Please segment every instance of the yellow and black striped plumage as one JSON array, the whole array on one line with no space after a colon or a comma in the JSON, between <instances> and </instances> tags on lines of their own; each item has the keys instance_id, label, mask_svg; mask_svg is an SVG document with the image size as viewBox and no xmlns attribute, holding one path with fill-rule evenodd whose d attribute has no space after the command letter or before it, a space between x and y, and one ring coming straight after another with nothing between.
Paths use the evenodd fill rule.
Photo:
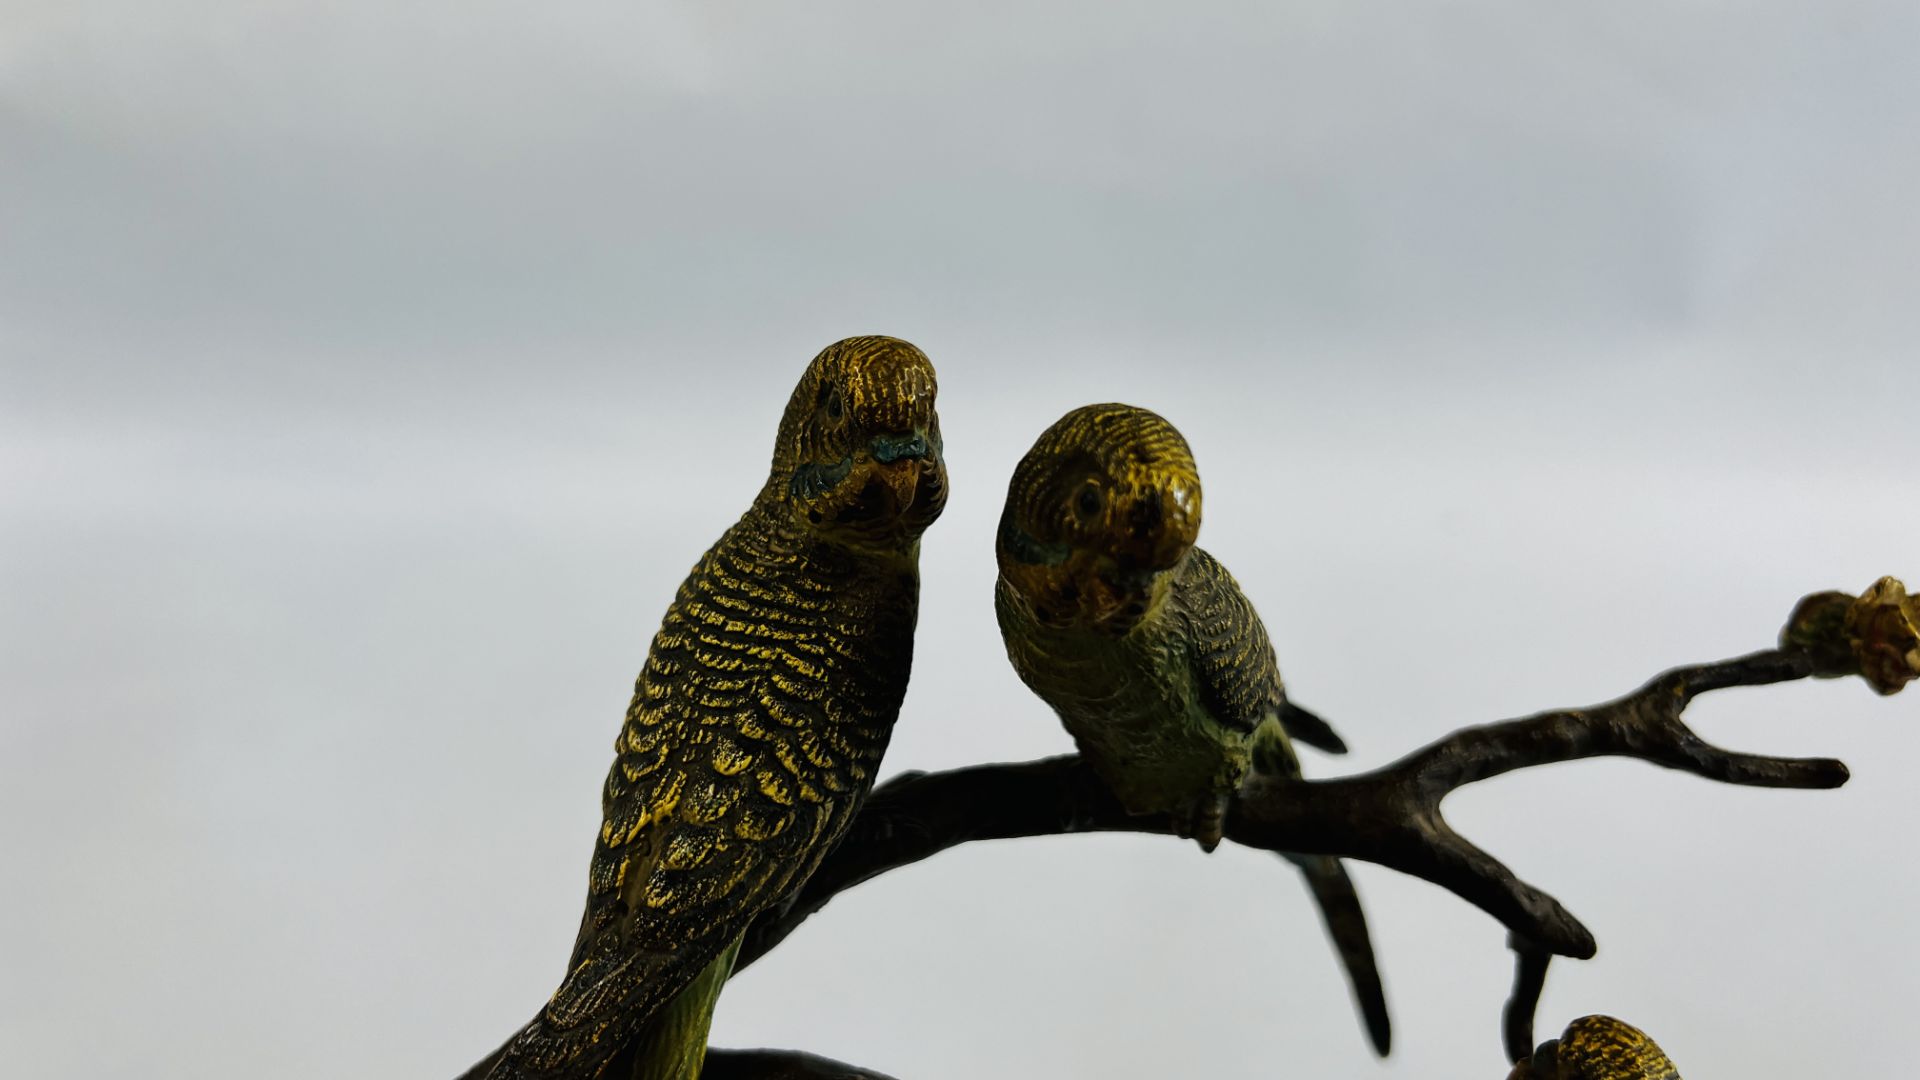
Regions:
<instances>
[{"instance_id":1,"label":"yellow and black striped plumage","mask_svg":"<svg viewBox=\"0 0 1920 1080\"><path fill-rule=\"evenodd\" d=\"M919 537L943 508L946 492L932 366L917 348L892 338L866 337L838 342L818 355L789 400L768 481L745 515L697 562L669 608L640 674L603 793L603 823L591 862L587 905L566 977L538 1017L470 1075L498 1077L697 1077L713 1000L728 975L740 935L756 914L804 882L841 835L872 783L907 686L917 607Z\"/></svg>"},{"instance_id":2,"label":"yellow and black striped plumage","mask_svg":"<svg viewBox=\"0 0 1920 1080\"><path fill-rule=\"evenodd\" d=\"M1090 764L1130 812L1172 814L1177 830L1210 851L1220 842L1229 801L1253 772L1283 781L1300 776L1291 738L1337 753L1346 747L1322 720L1288 702L1267 631L1237 583L1219 562L1195 544L1201 518L1201 488L1188 443L1170 423L1146 409L1109 403L1072 410L1040 436L1010 481L997 544L996 609L1010 660L1025 683L1055 710ZM1357 894L1338 859L1297 856L1345 962L1375 1047L1384 1054L1391 1038L1386 1008Z\"/></svg>"},{"instance_id":3,"label":"yellow and black striped plumage","mask_svg":"<svg viewBox=\"0 0 1920 1080\"><path fill-rule=\"evenodd\" d=\"M1545 1042L1527 1059L1516 1064L1508 1080L1682 1080L1676 1067L1652 1039L1635 1027L1607 1015L1591 1015L1572 1021L1558 1039Z\"/></svg>"}]
</instances>

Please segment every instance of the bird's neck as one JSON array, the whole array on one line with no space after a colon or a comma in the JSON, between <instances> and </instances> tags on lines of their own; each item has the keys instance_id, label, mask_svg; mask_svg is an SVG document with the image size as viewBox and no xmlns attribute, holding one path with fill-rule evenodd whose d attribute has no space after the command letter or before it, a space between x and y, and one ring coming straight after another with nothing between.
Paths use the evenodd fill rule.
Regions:
<instances>
[{"instance_id":1,"label":"bird's neck","mask_svg":"<svg viewBox=\"0 0 1920 1080\"><path fill-rule=\"evenodd\" d=\"M903 572L916 574L920 547L918 534L878 543L862 543L859 536L841 537L797 521L788 506L776 495L762 494L735 525L736 541L751 546L767 566L792 566L795 570L834 580Z\"/></svg>"}]
</instances>

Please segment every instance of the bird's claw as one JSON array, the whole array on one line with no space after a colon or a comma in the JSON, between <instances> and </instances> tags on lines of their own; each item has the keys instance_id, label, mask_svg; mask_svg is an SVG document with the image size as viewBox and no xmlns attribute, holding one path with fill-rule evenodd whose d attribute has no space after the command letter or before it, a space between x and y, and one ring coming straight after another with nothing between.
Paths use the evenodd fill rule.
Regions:
<instances>
[{"instance_id":1,"label":"bird's claw","mask_svg":"<svg viewBox=\"0 0 1920 1080\"><path fill-rule=\"evenodd\" d=\"M1175 834L1181 838L1192 839L1207 853L1214 851L1223 840L1225 819L1230 800L1227 794L1209 794L1196 797L1175 809L1172 818Z\"/></svg>"}]
</instances>

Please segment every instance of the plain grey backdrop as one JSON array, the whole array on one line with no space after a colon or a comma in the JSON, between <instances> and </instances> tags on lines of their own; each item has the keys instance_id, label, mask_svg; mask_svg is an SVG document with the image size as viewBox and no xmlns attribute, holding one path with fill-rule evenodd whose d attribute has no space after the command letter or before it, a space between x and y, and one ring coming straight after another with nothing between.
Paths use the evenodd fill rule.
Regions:
<instances>
[{"instance_id":1,"label":"plain grey backdrop","mask_svg":"<svg viewBox=\"0 0 1920 1080\"><path fill-rule=\"evenodd\" d=\"M1236 572L1267 618L1296 698L1333 720L1355 752L1309 771L1373 767L1459 725L1614 697L1666 666L1766 647L1797 596L1895 573L1920 586L1920 378L1912 346L1920 326L1920 8L1910 3L1738 3L742 4L69 0L0 3L0 1059L11 1076L451 1077L529 1017L557 981L574 931L611 743L650 636L680 577L759 485L784 397L815 350L853 332L907 336L937 362L954 498L926 543L917 671L888 770L1050 755L1069 742L1006 666L990 611L991 531L1011 464L1069 406L1112 398L1156 407L1189 434L1208 487L1204 542ZM1374 1062L1296 874L1270 854L1115 835L975 845L848 893L726 993L715 1024L719 1043L805 1047L908 1077L1496 1078L1509 962L1498 925L1449 894L1374 866L1358 867L1397 1021L1394 1057ZM1842 756L1856 778L1832 794L1734 790L1627 761L1545 767L1469 789L1447 804L1457 825L1589 921L1601 955L1553 971L1541 1031L1605 1010L1652 1031L1692 1078L1891 1074L1905 1053L1920 976L1916 692L1882 702L1856 681L1716 693L1693 711L1705 735L1745 750Z\"/></svg>"}]
</instances>

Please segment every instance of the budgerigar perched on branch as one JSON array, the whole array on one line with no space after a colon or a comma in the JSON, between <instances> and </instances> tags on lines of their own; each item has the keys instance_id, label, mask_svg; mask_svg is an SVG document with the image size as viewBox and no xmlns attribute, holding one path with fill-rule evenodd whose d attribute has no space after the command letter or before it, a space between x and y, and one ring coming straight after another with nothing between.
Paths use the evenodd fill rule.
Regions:
<instances>
[{"instance_id":1,"label":"budgerigar perched on branch","mask_svg":"<svg viewBox=\"0 0 1920 1080\"><path fill-rule=\"evenodd\" d=\"M1219 842L1232 797L1251 775L1287 781L1301 775L1291 739L1339 754L1345 745L1322 720L1288 701L1266 630L1241 589L1220 563L1194 543L1201 523L1201 486L1187 441L1168 421L1145 409L1109 403L1072 410L1044 432L1014 470L999 528L996 609L1009 657L1025 683L1055 710L1096 772L1131 813L1171 813L1177 831L1210 852ZM1364 917L1350 879L1337 858L1296 855L1345 963L1374 1047L1384 1055L1390 1044L1390 1023Z\"/></svg>"},{"instance_id":2,"label":"budgerigar perched on branch","mask_svg":"<svg viewBox=\"0 0 1920 1080\"><path fill-rule=\"evenodd\" d=\"M832 344L814 359L786 405L767 481L743 517L698 561L669 608L639 677L603 793L603 823L591 862L587 904L567 974L542 1012L469 1077L587 1077L690 1080L700 1074L713 1004L730 971L742 932L756 915L803 883L838 840L873 782L907 686L916 618L920 537L943 509L947 491L932 366L917 347L887 337L858 337ZM716 416L714 439L744 438Z\"/></svg>"}]
</instances>

